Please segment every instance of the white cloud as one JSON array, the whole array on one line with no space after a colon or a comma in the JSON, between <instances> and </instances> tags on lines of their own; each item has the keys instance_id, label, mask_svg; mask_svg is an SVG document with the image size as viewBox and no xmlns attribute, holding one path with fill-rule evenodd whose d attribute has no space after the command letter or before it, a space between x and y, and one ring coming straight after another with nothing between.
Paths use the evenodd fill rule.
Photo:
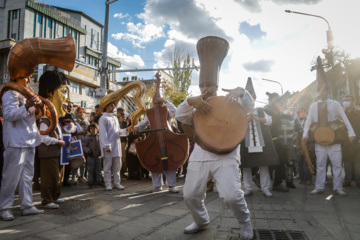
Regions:
<instances>
[{"instance_id":1,"label":"white cloud","mask_svg":"<svg viewBox=\"0 0 360 240\"><path fill-rule=\"evenodd\" d=\"M140 56L135 54L132 56L130 56L121 51L114 45L109 42L108 45L108 53L110 57L120 60L122 66L120 67L125 69L130 68L141 68L145 66L145 64L141 57Z\"/></svg>"},{"instance_id":2,"label":"white cloud","mask_svg":"<svg viewBox=\"0 0 360 240\"><path fill-rule=\"evenodd\" d=\"M127 18L131 16L127 13L123 15L122 13L117 13L112 16L115 18L120 18L118 19Z\"/></svg>"},{"instance_id":3,"label":"white cloud","mask_svg":"<svg viewBox=\"0 0 360 240\"><path fill-rule=\"evenodd\" d=\"M133 22L129 22L128 24L127 22L127 28L128 32L126 33L120 33L112 34L112 37L117 40L123 39L132 42L133 46L139 48L146 48L142 45L149 42L154 41L157 39L165 36L165 32L164 34L162 27L159 27L152 24L148 24L144 25L141 23L134 24Z\"/></svg>"}]
</instances>

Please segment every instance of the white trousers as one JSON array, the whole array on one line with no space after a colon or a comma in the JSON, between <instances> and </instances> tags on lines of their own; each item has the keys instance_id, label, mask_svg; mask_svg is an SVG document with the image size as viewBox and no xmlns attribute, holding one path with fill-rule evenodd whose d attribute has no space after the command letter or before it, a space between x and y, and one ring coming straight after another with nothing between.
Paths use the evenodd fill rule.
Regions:
<instances>
[{"instance_id":1,"label":"white trousers","mask_svg":"<svg viewBox=\"0 0 360 240\"><path fill-rule=\"evenodd\" d=\"M176 170L169 170L171 171L166 171L166 183L168 186L169 187L175 187L176 185ZM154 187L157 188L161 187L163 184L162 172L151 172L152 178L152 182Z\"/></svg>"},{"instance_id":2,"label":"white trousers","mask_svg":"<svg viewBox=\"0 0 360 240\"><path fill-rule=\"evenodd\" d=\"M333 189L335 190L344 188L342 186L342 157L341 144L335 144L327 146L321 145L317 143L315 145L315 151L317 159L317 170L316 177L315 188L320 190L324 190L326 177L327 167L327 159L329 158L331 162L332 166L333 176Z\"/></svg>"},{"instance_id":3,"label":"white trousers","mask_svg":"<svg viewBox=\"0 0 360 240\"><path fill-rule=\"evenodd\" d=\"M24 209L33 207L32 185L32 181L34 173L34 164L35 148L19 148L7 147L4 152L4 161L0 194L0 210L6 209L12 206L14 201L14 194L17 186L18 186L21 208Z\"/></svg>"},{"instance_id":4,"label":"white trousers","mask_svg":"<svg viewBox=\"0 0 360 240\"><path fill-rule=\"evenodd\" d=\"M260 180L261 190L269 190L271 183L270 176L268 168L268 166L260 166L259 168ZM243 168L243 175L244 189L247 190L252 190L252 175L251 168Z\"/></svg>"},{"instance_id":5,"label":"white trousers","mask_svg":"<svg viewBox=\"0 0 360 240\"><path fill-rule=\"evenodd\" d=\"M199 226L208 224L210 220L204 201L206 197L206 190L207 182L213 177L215 181L217 189L221 198L223 198L226 205L231 208L240 225L250 221L250 214L242 191L239 170L239 163L234 159L221 159L223 160L209 161L204 161L198 162L194 161L190 161L188 165L184 189L183 190L185 201L192 214L194 220Z\"/></svg>"},{"instance_id":6,"label":"white trousers","mask_svg":"<svg viewBox=\"0 0 360 240\"><path fill-rule=\"evenodd\" d=\"M120 178L121 161L121 157L117 157L107 158L104 157L103 159L104 177L105 185L111 185L111 175L113 175L113 183L116 184L120 184L121 179Z\"/></svg>"}]
</instances>

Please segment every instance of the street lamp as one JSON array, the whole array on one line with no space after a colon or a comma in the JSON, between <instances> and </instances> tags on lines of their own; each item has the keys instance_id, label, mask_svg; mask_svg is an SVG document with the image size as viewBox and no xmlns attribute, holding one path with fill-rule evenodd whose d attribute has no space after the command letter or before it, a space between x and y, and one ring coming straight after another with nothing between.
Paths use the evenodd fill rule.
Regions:
<instances>
[{"instance_id":1,"label":"street lamp","mask_svg":"<svg viewBox=\"0 0 360 240\"><path fill-rule=\"evenodd\" d=\"M310 14L306 13L293 11L289 10L285 10L285 12L290 13L300 14L303 15L315 17L323 19L327 24L328 25L327 38L327 42L328 48L327 50L331 50L330 51L334 48L333 41L333 36L331 28L329 23L324 17L317 15ZM325 54L327 52L325 48L324 50L323 48L323 53Z\"/></svg>"},{"instance_id":2,"label":"street lamp","mask_svg":"<svg viewBox=\"0 0 360 240\"><path fill-rule=\"evenodd\" d=\"M99 96L105 96L107 93L106 84L107 66L107 49L108 39L109 19L109 5L119 0L106 0L105 5L106 5L105 16L104 32L102 46L102 52L103 50L102 59L102 64L100 70L101 77L100 84L100 88L96 89L96 95Z\"/></svg>"},{"instance_id":3,"label":"street lamp","mask_svg":"<svg viewBox=\"0 0 360 240\"><path fill-rule=\"evenodd\" d=\"M283 88L280 82L268 79L262 78L262 80L276 83L280 85L281 87L281 95L283 95Z\"/></svg>"}]
</instances>

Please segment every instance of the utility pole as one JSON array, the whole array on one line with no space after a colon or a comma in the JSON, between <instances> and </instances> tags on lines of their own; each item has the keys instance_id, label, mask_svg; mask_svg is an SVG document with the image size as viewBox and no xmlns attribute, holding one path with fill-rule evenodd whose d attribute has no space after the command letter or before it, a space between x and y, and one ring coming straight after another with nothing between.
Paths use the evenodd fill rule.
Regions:
<instances>
[{"instance_id":1,"label":"utility pole","mask_svg":"<svg viewBox=\"0 0 360 240\"><path fill-rule=\"evenodd\" d=\"M101 67L99 71L101 76L100 84L100 88L96 88L96 96L102 97L106 95L107 93L106 83L106 79L108 71L107 66L107 47L108 39L109 19L109 7L111 6L109 5L119 0L106 0L105 5L106 5L105 18L104 30L102 46L102 52L103 50L102 57L102 63Z\"/></svg>"}]
</instances>

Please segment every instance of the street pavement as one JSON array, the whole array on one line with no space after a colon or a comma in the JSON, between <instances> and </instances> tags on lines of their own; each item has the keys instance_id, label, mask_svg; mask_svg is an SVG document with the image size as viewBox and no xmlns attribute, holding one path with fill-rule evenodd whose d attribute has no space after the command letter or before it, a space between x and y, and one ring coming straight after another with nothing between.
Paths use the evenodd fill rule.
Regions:
<instances>
[{"instance_id":1,"label":"street pavement","mask_svg":"<svg viewBox=\"0 0 360 240\"><path fill-rule=\"evenodd\" d=\"M15 204L11 209L16 219L12 221L0 221L0 239L42 240L47 239L55 240L60 239L72 240L79 239L100 240L125 239L177 239L181 240L192 239L240 239L239 226L231 211L224 205L216 190L208 193L205 202L211 218L211 223L207 228L195 234L184 234L183 229L192 222L192 217L183 200L182 191L177 194L168 192L166 187L162 192L148 193L152 186L151 180L126 180L121 182L127 189L107 191L101 187L89 189L86 184L79 184L63 188L62 196L66 201L56 210L45 210L45 214L30 216L20 216L18 195ZM251 212L255 235L254 239L313 239L319 240L337 239L342 240L351 239L360 239L360 189L355 186L345 188L346 196L335 196L332 191L331 176L330 176L324 193L319 195L309 195L314 186L299 185L297 180L293 180L297 188L287 193L273 192L273 197L266 197L254 186L254 194L245 198ZM34 191L34 203L39 209L41 200L39 191ZM178 181L178 188L182 190L185 178L180 177Z\"/></svg>"}]
</instances>

